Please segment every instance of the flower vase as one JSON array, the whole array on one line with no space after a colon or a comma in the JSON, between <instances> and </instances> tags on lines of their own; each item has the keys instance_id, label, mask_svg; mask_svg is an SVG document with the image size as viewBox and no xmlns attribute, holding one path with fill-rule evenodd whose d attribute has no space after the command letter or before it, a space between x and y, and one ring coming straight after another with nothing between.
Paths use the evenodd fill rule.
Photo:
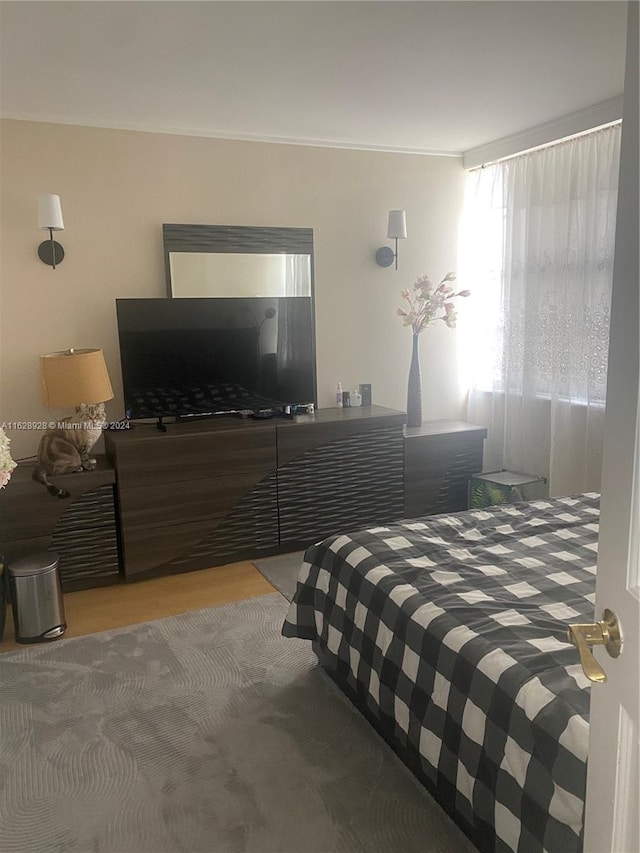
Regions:
<instances>
[{"instance_id":1,"label":"flower vase","mask_svg":"<svg viewBox=\"0 0 640 853\"><path fill-rule=\"evenodd\" d=\"M407 427L419 427L422 423L422 399L421 376L418 345L419 337L418 333L413 335L412 357L409 371L407 399Z\"/></svg>"}]
</instances>

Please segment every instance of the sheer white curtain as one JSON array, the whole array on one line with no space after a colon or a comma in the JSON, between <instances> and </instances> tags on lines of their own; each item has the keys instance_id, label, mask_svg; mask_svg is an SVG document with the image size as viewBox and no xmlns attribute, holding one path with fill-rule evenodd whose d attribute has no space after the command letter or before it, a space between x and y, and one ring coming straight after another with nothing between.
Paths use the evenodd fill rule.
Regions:
<instances>
[{"instance_id":1,"label":"sheer white curtain","mask_svg":"<svg viewBox=\"0 0 640 853\"><path fill-rule=\"evenodd\" d=\"M501 468L547 476L552 496L599 489L607 362L620 137L620 125L614 125L471 173L468 179L461 243L460 277L474 293L463 335L469 395L468 420L489 427L484 469Z\"/></svg>"}]
</instances>

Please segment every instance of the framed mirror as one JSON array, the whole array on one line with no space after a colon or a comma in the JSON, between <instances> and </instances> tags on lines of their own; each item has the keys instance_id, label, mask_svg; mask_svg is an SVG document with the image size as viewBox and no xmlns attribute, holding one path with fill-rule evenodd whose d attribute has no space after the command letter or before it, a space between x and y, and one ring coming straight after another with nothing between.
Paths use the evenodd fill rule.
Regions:
<instances>
[{"instance_id":1,"label":"framed mirror","mask_svg":"<svg viewBox=\"0 0 640 853\"><path fill-rule=\"evenodd\" d=\"M180 298L216 297L220 298L293 297L313 297L313 230L305 228L289 228L164 224L163 231L167 293L169 297Z\"/></svg>"}]
</instances>

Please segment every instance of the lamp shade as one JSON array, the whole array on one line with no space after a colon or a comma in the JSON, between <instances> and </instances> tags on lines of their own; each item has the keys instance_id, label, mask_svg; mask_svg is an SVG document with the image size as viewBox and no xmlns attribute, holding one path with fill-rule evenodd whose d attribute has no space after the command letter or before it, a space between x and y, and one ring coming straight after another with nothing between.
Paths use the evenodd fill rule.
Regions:
<instances>
[{"instance_id":1,"label":"lamp shade","mask_svg":"<svg viewBox=\"0 0 640 853\"><path fill-rule=\"evenodd\" d=\"M62 214L60 198L58 195L40 195L38 201L38 228L42 230L46 230L50 229L55 231L64 230L64 224Z\"/></svg>"},{"instance_id":2,"label":"lamp shade","mask_svg":"<svg viewBox=\"0 0 640 853\"><path fill-rule=\"evenodd\" d=\"M405 239L407 237L406 220L405 210L389 210L387 238Z\"/></svg>"},{"instance_id":3,"label":"lamp shade","mask_svg":"<svg viewBox=\"0 0 640 853\"><path fill-rule=\"evenodd\" d=\"M113 392L102 350L98 349L72 349L67 351L51 353L41 356L42 397L46 407L76 407L83 403L89 405L104 402L113 398Z\"/></svg>"}]
</instances>

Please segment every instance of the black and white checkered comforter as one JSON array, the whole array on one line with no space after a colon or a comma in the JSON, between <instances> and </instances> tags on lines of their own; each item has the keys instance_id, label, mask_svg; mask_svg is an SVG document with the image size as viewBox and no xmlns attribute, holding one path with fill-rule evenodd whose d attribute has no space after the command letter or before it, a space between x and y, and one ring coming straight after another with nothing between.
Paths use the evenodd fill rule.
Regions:
<instances>
[{"instance_id":1,"label":"black and white checkered comforter","mask_svg":"<svg viewBox=\"0 0 640 853\"><path fill-rule=\"evenodd\" d=\"M566 639L567 622L593 622L599 509L599 495L589 494L408 521L327 539L306 551L296 591L282 633L311 640L318 655L393 744L400 755L482 850L565 853L581 849L588 738L589 685L580 668L577 650Z\"/></svg>"}]
</instances>

